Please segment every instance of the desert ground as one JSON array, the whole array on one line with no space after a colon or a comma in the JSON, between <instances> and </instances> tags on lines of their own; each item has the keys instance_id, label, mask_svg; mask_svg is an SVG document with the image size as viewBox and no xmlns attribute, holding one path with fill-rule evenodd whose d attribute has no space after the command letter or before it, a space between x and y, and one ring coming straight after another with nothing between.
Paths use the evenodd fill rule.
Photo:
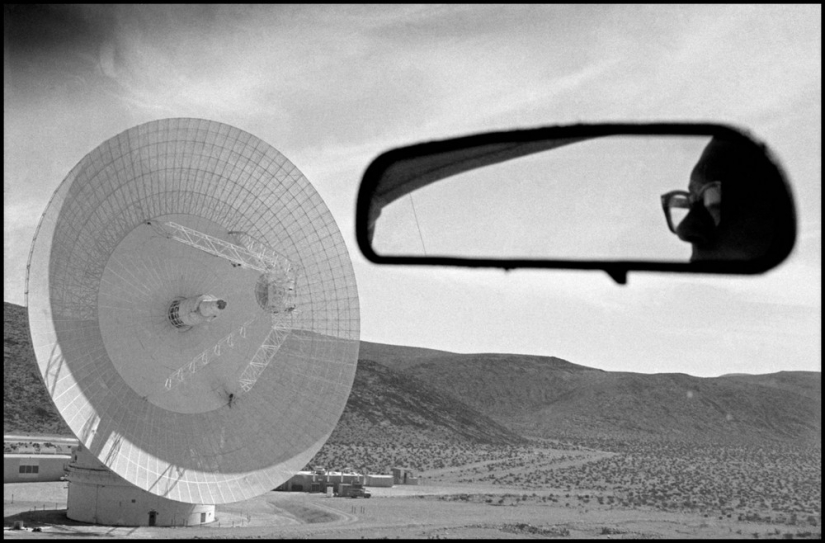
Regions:
<instances>
[{"instance_id":1,"label":"desert ground","mask_svg":"<svg viewBox=\"0 0 825 543\"><path fill-rule=\"evenodd\" d=\"M467 454L463 463L421 471L421 485L371 489L371 499L330 498L322 494L271 492L245 502L216 507L217 521L206 526L181 528L94 526L66 519L66 483L22 484L4 485L4 537L21 539L50 537L183 538L521 538L735 538L784 539L821 538L820 516L777 512L768 502L768 509L711 507L694 503L672 508L648 497L650 484L655 486L657 467L629 472L639 479L651 479L653 483L625 487L621 492L609 480L609 471L628 472L636 455L590 450L533 449L521 447L496 452L479 450L475 458ZM690 482L672 461L668 461L679 485L702 483L701 476ZM24 530L10 530L16 520L23 520ZM736 480L743 477L731 471L727 487Z\"/></svg>"}]
</instances>

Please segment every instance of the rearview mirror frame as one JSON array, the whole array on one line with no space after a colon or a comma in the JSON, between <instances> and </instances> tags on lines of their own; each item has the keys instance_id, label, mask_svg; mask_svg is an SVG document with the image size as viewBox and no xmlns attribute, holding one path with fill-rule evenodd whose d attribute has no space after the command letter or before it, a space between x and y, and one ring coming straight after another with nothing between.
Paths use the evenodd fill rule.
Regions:
<instances>
[{"instance_id":1,"label":"rearview mirror frame","mask_svg":"<svg viewBox=\"0 0 825 543\"><path fill-rule=\"evenodd\" d=\"M619 284L626 284L628 271L642 271L750 275L763 273L777 266L791 253L796 241L797 222L793 196L787 176L767 146L743 130L729 125L706 123L611 123L562 125L484 133L417 144L389 150L376 157L365 171L359 189L356 205L356 239L362 254L371 262L378 264L501 268L505 270L524 268L603 270ZM470 258L442 256L388 256L377 254L371 244L373 231L382 208L394 200L432 183L459 173L542 151L581 140L615 135L696 136L714 136L757 147L781 184L782 197L775 205L784 206L791 222L763 256L746 261L678 262L665 262L630 260L612 261L582 260ZM547 145L548 140L556 140L559 144Z\"/></svg>"}]
</instances>

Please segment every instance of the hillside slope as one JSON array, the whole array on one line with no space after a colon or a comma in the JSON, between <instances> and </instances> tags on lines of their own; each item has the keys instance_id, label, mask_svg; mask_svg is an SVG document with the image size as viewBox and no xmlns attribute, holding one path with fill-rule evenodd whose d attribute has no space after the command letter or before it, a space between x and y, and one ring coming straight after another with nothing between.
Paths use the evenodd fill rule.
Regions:
<instances>
[{"instance_id":1,"label":"hillside slope","mask_svg":"<svg viewBox=\"0 0 825 543\"><path fill-rule=\"evenodd\" d=\"M784 390L810 398L817 401L821 400L821 373L815 372L792 372L784 371L771 374L759 375L741 375L721 376L720 379L738 381L754 385Z\"/></svg>"},{"instance_id":2,"label":"hillside slope","mask_svg":"<svg viewBox=\"0 0 825 543\"><path fill-rule=\"evenodd\" d=\"M545 437L556 436L662 438L694 441L756 443L763 440L817 443L821 440L821 372L787 372L757 376L702 378L681 374L645 374L599 371L552 358L484 354L441 357L409 367L405 373L448 393L500 423L526 436Z\"/></svg>"},{"instance_id":3,"label":"hillside slope","mask_svg":"<svg viewBox=\"0 0 825 543\"><path fill-rule=\"evenodd\" d=\"M517 444L525 441L522 437L442 391L436 390L415 378L393 370L375 362L360 358L354 384L344 412L329 441L333 443L346 443L372 445L411 444L434 441L449 443Z\"/></svg>"},{"instance_id":4,"label":"hillside slope","mask_svg":"<svg viewBox=\"0 0 825 543\"><path fill-rule=\"evenodd\" d=\"M29 335L27 313L24 307L4 302L4 370L3 374L4 390L4 434L21 433L50 434L72 436L71 431L57 412L39 373Z\"/></svg>"},{"instance_id":5,"label":"hillside slope","mask_svg":"<svg viewBox=\"0 0 825 543\"><path fill-rule=\"evenodd\" d=\"M405 370L422 363L442 357L461 356L455 353L431 349L416 347L394 345L365 341L361 340L360 344L359 359L365 359L375 361L380 361L381 364L395 370Z\"/></svg>"},{"instance_id":6,"label":"hillside slope","mask_svg":"<svg viewBox=\"0 0 825 543\"><path fill-rule=\"evenodd\" d=\"M720 443L755 444L771 441L821 446L821 372L782 372L766 375L731 375L714 378L700 378L682 374L642 374L596 370L553 357L498 354L459 354L429 349L362 342L354 386L343 415L331 439L339 443L438 442L487 443L514 443L522 437L566 437L662 440ZM65 434L69 431L55 411L39 377L29 339L24 308L4 302L4 431Z\"/></svg>"},{"instance_id":7,"label":"hillside slope","mask_svg":"<svg viewBox=\"0 0 825 543\"><path fill-rule=\"evenodd\" d=\"M331 438L334 443L412 443L431 441L472 444L477 443L501 444L522 442L523 438L446 394L431 389L416 379L363 358L358 365L352 391L342 417ZM27 328L27 314L25 308L4 302L4 433L45 433L72 436L71 431L56 411L39 375ZM401 352L405 355L411 353L402 348Z\"/></svg>"}]
</instances>

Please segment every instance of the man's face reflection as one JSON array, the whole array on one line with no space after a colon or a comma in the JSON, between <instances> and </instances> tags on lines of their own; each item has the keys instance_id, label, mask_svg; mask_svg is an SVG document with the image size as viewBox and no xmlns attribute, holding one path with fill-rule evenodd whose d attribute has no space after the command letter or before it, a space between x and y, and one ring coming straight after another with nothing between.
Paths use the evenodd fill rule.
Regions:
<instances>
[{"instance_id":1,"label":"man's face reflection","mask_svg":"<svg viewBox=\"0 0 825 543\"><path fill-rule=\"evenodd\" d=\"M679 238L692 244L691 261L752 259L764 255L773 238L774 220L770 203L765 196L760 178L754 170L754 164L742 147L737 144L714 138L706 147L691 173L688 188L690 204L688 212L679 223L673 225Z\"/></svg>"}]
</instances>

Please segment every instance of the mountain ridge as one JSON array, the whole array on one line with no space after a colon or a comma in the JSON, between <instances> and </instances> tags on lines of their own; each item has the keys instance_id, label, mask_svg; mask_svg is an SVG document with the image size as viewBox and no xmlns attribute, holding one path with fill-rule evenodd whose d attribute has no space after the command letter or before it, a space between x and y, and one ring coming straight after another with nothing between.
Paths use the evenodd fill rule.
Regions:
<instances>
[{"instance_id":1,"label":"mountain ridge","mask_svg":"<svg viewBox=\"0 0 825 543\"><path fill-rule=\"evenodd\" d=\"M623 438L742 443L777 441L821 446L821 373L785 371L758 375L732 375L706 378L680 373L644 374L628 372L611 372L579 365L556 357L493 353L463 354L424 348L391 345L363 341L355 380L346 408L330 440L339 443L402 442L521 443L527 438ZM31 348L25 308L4 302L4 432L38 432L71 435L44 388Z\"/></svg>"}]
</instances>

